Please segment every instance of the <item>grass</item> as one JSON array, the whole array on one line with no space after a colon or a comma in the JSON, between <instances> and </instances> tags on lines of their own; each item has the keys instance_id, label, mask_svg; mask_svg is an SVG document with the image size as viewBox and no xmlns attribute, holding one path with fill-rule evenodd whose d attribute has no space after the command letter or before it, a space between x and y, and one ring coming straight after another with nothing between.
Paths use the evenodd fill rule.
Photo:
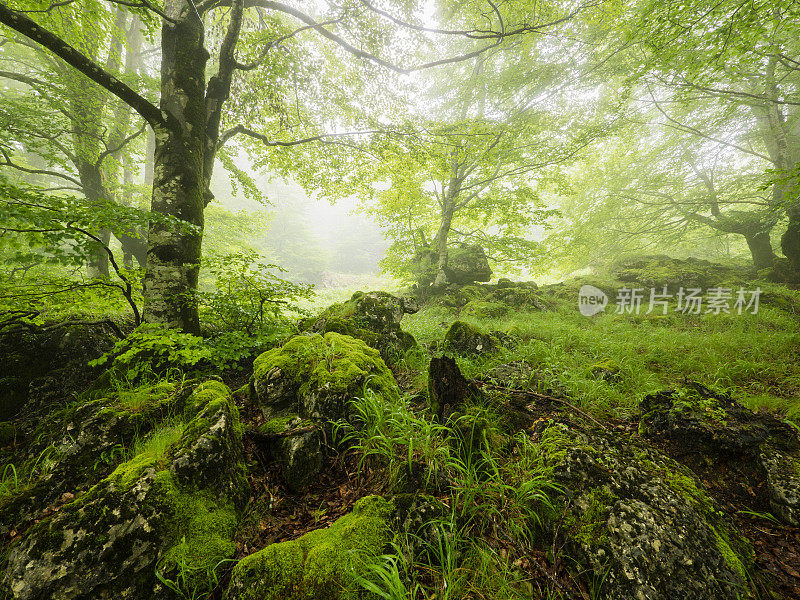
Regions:
<instances>
[{"instance_id":1,"label":"grass","mask_svg":"<svg viewBox=\"0 0 800 600\"><path fill-rule=\"evenodd\" d=\"M429 482L442 474L449 482L448 509L425 524L425 538L409 531L399 538L395 555L383 557L355 577L364 589L386 600L456 599L470 597L502 600L531 597L528 575L513 565L532 548L546 520L556 513L552 498L559 492L537 446L522 432L510 440L495 424L498 417L482 406L467 407L442 425L416 413L406 397L389 403L369 392L351 402L351 424L337 423L337 440L361 457L359 472L380 472L391 486L413 462L425 465ZM497 545L518 550L521 556L511 556L496 549ZM558 598L555 590L550 589L547 597ZM508 445L516 449L512 454L506 450Z\"/></svg>"},{"instance_id":2,"label":"grass","mask_svg":"<svg viewBox=\"0 0 800 600\"><path fill-rule=\"evenodd\" d=\"M510 332L520 342L517 346L486 357L458 357L459 366L468 378L489 373L494 366L522 360L534 369L528 384L538 391L563 390L580 406L604 416L634 413L643 395L674 386L686 378L730 391L740 402L752 408L767 408L795 421L800 420L800 352L800 331L796 316L770 306L762 306L757 315L695 315L670 314L662 316L604 314L588 319L565 301L557 304L556 310L539 312L514 312L497 319L478 319L439 307L428 307L418 313L404 317L403 327L423 343L441 340L450 324L458 318L487 330ZM599 380L592 373L592 366L604 361L613 361L620 369L618 381Z\"/></svg>"},{"instance_id":3,"label":"grass","mask_svg":"<svg viewBox=\"0 0 800 600\"><path fill-rule=\"evenodd\" d=\"M157 459L163 458L169 448L178 442L186 428L186 424L182 422L174 422L164 424L144 438L138 439L133 443L130 452L130 456L133 457L142 455L148 458Z\"/></svg>"}]
</instances>

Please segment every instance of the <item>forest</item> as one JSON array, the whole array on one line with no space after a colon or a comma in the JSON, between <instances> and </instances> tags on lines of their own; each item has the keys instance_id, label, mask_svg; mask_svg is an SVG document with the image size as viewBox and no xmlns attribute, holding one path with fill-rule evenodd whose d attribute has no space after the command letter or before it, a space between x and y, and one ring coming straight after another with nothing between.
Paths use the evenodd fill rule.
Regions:
<instances>
[{"instance_id":1,"label":"forest","mask_svg":"<svg viewBox=\"0 0 800 600\"><path fill-rule=\"evenodd\" d=\"M800 600L800 3L788 0L0 0L0 600Z\"/></svg>"}]
</instances>

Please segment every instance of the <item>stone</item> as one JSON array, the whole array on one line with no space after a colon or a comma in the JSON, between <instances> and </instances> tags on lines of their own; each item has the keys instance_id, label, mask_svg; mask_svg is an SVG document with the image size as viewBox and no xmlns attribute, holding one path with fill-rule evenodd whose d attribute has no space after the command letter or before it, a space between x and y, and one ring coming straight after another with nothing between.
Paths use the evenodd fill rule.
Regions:
<instances>
[{"instance_id":1,"label":"stone","mask_svg":"<svg viewBox=\"0 0 800 600\"><path fill-rule=\"evenodd\" d=\"M403 315L416 313L420 308L413 297L397 297L385 292L356 292L348 301L332 305L317 316L301 321L300 330L318 333L334 332L360 339L372 347L380 351L382 357L387 364L393 364L402 358L410 350L418 346L412 335L402 330L400 324Z\"/></svg>"},{"instance_id":2,"label":"stone","mask_svg":"<svg viewBox=\"0 0 800 600\"><path fill-rule=\"evenodd\" d=\"M368 496L357 501L351 513L339 518L327 528L314 530L297 539L273 544L240 560L234 568L225 596L226 600L281 600L291 598L295 600L344 600L356 597L357 584L353 581L351 573L361 565L384 552L392 538L390 525L394 509L393 503L378 496Z\"/></svg>"},{"instance_id":3,"label":"stone","mask_svg":"<svg viewBox=\"0 0 800 600\"><path fill-rule=\"evenodd\" d=\"M157 567L166 578L175 577L178 569L183 568L187 586L194 587L208 578L207 571L234 554L237 517L247 495L241 452L241 429L236 408L226 387L217 381L198 387L192 400L199 411L181 428L175 429L176 439L165 447L153 446L119 465L113 472L91 488L27 530L21 540L10 548L3 586L17 600L31 600L46 598L100 600L115 598L170 598L172 594L155 575Z\"/></svg>"},{"instance_id":4,"label":"stone","mask_svg":"<svg viewBox=\"0 0 800 600\"><path fill-rule=\"evenodd\" d=\"M374 393L390 399L399 396L399 388L392 374L377 351L361 340L334 332L329 332L323 335L296 336L281 347L266 351L255 360L251 391L267 420L295 415L305 419L328 421L346 418L349 400L365 393Z\"/></svg>"},{"instance_id":5,"label":"stone","mask_svg":"<svg viewBox=\"0 0 800 600\"><path fill-rule=\"evenodd\" d=\"M665 441L670 455L691 468L757 511L769 511L789 525L800 525L800 435L795 428L767 413L756 413L735 402L729 395L715 391L696 383L689 382L683 387L646 396L640 404L640 432L649 439Z\"/></svg>"},{"instance_id":6,"label":"stone","mask_svg":"<svg viewBox=\"0 0 800 600\"><path fill-rule=\"evenodd\" d=\"M576 562L575 571L592 574L595 582L602 580L601 597L610 600L738 600L755 597L749 590L747 573L752 567L754 554L748 542L734 530L690 471L665 455L627 435L585 431L559 424L553 424L543 430L536 450L550 470L550 476L559 489L551 523L552 533L565 536L567 551Z\"/></svg>"},{"instance_id":7,"label":"stone","mask_svg":"<svg viewBox=\"0 0 800 600\"><path fill-rule=\"evenodd\" d=\"M445 335L444 342L444 348L455 353L467 355L472 354L482 355L492 353L504 345L511 345L515 342L511 336L502 332L485 332L474 326L462 321L455 321L450 327Z\"/></svg>"}]
</instances>

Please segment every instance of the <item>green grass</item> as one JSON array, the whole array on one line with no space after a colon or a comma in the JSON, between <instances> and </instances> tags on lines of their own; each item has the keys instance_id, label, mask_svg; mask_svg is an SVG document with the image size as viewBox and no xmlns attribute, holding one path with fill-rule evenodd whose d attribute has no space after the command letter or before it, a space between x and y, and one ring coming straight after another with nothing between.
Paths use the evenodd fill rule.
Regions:
<instances>
[{"instance_id":1,"label":"green grass","mask_svg":"<svg viewBox=\"0 0 800 600\"><path fill-rule=\"evenodd\" d=\"M538 391L562 390L582 407L605 416L635 412L639 402L645 394L676 386L685 378L730 391L738 401L752 408L766 408L795 421L800 420L800 329L796 315L763 304L757 315L685 315L672 313L664 316L602 314L592 318L581 316L574 303L558 301L553 311L512 313L497 319L479 319L434 305L403 319L403 327L424 344L442 340L450 324L458 318L488 330L509 332L519 340L519 345L487 357L459 357L459 365L468 378L487 373L496 365L523 360L535 370L528 384ZM595 379L591 366L604 361L612 361L620 367L619 381L611 382Z\"/></svg>"},{"instance_id":2,"label":"green grass","mask_svg":"<svg viewBox=\"0 0 800 600\"><path fill-rule=\"evenodd\" d=\"M159 459L163 458L169 448L179 441L187 425L183 422L165 423L145 437L135 441L130 451L131 457L143 456L152 459Z\"/></svg>"}]
</instances>

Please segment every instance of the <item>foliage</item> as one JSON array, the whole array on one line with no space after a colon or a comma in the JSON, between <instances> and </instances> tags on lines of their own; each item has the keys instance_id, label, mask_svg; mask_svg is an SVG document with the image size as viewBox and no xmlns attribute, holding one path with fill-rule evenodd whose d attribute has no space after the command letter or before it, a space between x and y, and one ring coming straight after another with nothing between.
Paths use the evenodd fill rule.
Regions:
<instances>
[{"instance_id":1,"label":"foliage","mask_svg":"<svg viewBox=\"0 0 800 600\"><path fill-rule=\"evenodd\" d=\"M214 279L214 290L200 292L201 314L205 322L214 329L254 336L274 327L276 322L283 322L289 314L301 312L295 302L311 297L312 286L292 283L276 275L286 271L275 264L263 264L255 251L223 255L212 255L204 260L203 267Z\"/></svg>"}]
</instances>

